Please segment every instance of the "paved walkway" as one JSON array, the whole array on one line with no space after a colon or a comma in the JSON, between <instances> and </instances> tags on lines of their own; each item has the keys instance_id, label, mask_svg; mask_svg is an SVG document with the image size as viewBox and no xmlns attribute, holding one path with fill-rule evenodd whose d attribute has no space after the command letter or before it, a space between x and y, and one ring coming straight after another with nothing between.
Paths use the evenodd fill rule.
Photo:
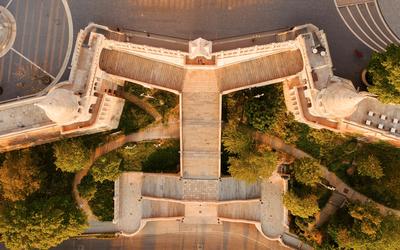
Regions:
<instances>
[{"instance_id":1,"label":"paved walkway","mask_svg":"<svg viewBox=\"0 0 400 250\"><path fill-rule=\"evenodd\" d=\"M16 23L16 38L11 50L7 52L7 54L0 58L0 82L4 91L0 97L0 102L31 95L43 90L48 86L50 82L59 82L61 76L63 75L69 61L74 42L73 37L71 14L66 0L32 0L28 1L14 0L0 0L0 5L5 7L11 12L15 19Z\"/></svg>"},{"instance_id":2,"label":"paved walkway","mask_svg":"<svg viewBox=\"0 0 400 250\"><path fill-rule=\"evenodd\" d=\"M179 138L179 127L178 123L174 123L167 126L160 125L148 128L144 130L126 136L122 136L101 146L96 148L94 152L91 156L90 162L82 170L75 174L73 184L73 195L77 203L83 210L87 216L90 223L92 225L92 223L97 221L97 219L92 212L88 203L88 201L80 197L77 187L81 182L82 178L86 176L94 162L97 158L122 146L128 142L134 142L145 141L149 140L175 138ZM93 225L97 227L100 225Z\"/></svg>"},{"instance_id":3,"label":"paved walkway","mask_svg":"<svg viewBox=\"0 0 400 250\"><path fill-rule=\"evenodd\" d=\"M287 183L282 179L280 175L275 172L269 179L263 182L261 186L262 188L261 194L262 194L261 201L262 199L261 208L261 224L263 232L269 237L273 238L277 238L285 233L289 229L287 225L287 216L283 202L283 195L285 191Z\"/></svg>"},{"instance_id":4,"label":"paved walkway","mask_svg":"<svg viewBox=\"0 0 400 250\"><path fill-rule=\"evenodd\" d=\"M162 124L151 126L134 133L127 135L122 135L113 139L113 140L108 142L100 147L96 148L95 153L95 159L120 147L129 142L133 142L148 141L160 139L168 139L179 138L179 122L175 121L176 122L171 122L166 125Z\"/></svg>"},{"instance_id":5,"label":"paved walkway","mask_svg":"<svg viewBox=\"0 0 400 250\"><path fill-rule=\"evenodd\" d=\"M182 166L181 173L184 178L199 179L218 179L220 176L220 140L221 126L220 117L221 117L219 88L214 70L188 70L185 76L182 95L182 102L181 106L182 112L182 133L181 144L182 150L181 155L182 159L181 164Z\"/></svg>"},{"instance_id":6,"label":"paved walkway","mask_svg":"<svg viewBox=\"0 0 400 250\"><path fill-rule=\"evenodd\" d=\"M327 180L329 184L335 187L337 192L343 195L348 199L352 201L366 202L370 201L374 202L382 214L392 213L400 217L400 210L397 210L389 208L368 198L368 197L356 191L349 186L343 181L334 173L329 171L326 167L322 166L323 174L323 178ZM303 151L299 150L295 146L287 144L281 139L277 137L271 136L266 134L256 133L255 136L256 140L265 143L269 145L276 150L284 152L289 154L297 158L312 157Z\"/></svg>"},{"instance_id":7,"label":"paved walkway","mask_svg":"<svg viewBox=\"0 0 400 250\"><path fill-rule=\"evenodd\" d=\"M400 8L400 1L396 0L377 0L382 14L387 23L389 27L397 36L398 37L400 37L400 18L399 14Z\"/></svg>"},{"instance_id":8,"label":"paved walkway","mask_svg":"<svg viewBox=\"0 0 400 250\"><path fill-rule=\"evenodd\" d=\"M140 228L143 211L143 208L141 198L141 192L142 180L141 176L144 174L141 172L126 172L121 174L116 183L116 188L115 192L118 197L115 202L118 202L118 211L114 211L114 219L116 223L118 230L128 234L134 233Z\"/></svg>"},{"instance_id":9,"label":"paved walkway","mask_svg":"<svg viewBox=\"0 0 400 250\"><path fill-rule=\"evenodd\" d=\"M147 128L138 132L125 136L125 135L118 137L111 141L103 145L96 148L92 154L90 161L87 166L76 174L74 178L73 185L73 194L76 200L79 205L84 211L88 217L89 221L97 220L91 211L87 201L80 196L77 187L80 183L82 179L86 176L94 162L97 158L122 146L128 142L136 142L160 139L179 138L179 123L173 123L166 125L159 125L152 127Z\"/></svg>"},{"instance_id":10,"label":"paved walkway","mask_svg":"<svg viewBox=\"0 0 400 250\"><path fill-rule=\"evenodd\" d=\"M127 135L123 135L114 138L110 141L96 148L91 154L89 163L80 171L75 174L73 184L73 195L77 203L86 214L91 225L90 230L101 231L107 231L110 226L106 224L103 228L91 210L87 200L81 197L77 188L81 181L88 173L95 160L101 156L118 148L129 142L134 142L147 141L161 139L179 138L179 122L172 120L166 125L160 124L158 123L162 118L156 109L147 103L147 102L127 93L124 93L124 97L129 101L140 107L153 116L156 121L151 125L146 128L134 133Z\"/></svg>"},{"instance_id":11,"label":"paved walkway","mask_svg":"<svg viewBox=\"0 0 400 250\"><path fill-rule=\"evenodd\" d=\"M73 182L73 190L72 190L75 200L81 209L83 210L87 217L89 222L92 221L97 221L97 217L93 214L91 210L87 200L81 197L77 188L81 181L87 174L93 164L94 160L94 154L92 153L90 157L90 161L89 162L82 170L75 174Z\"/></svg>"},{"instance_id":12,"label":"paved walkway","mask_svg":"<svg viewBox=\"0 0 400 250\"><path fill-rule=\"evenodd\" d=\"M345 202L346 198L345 196L337 192L333 192L331 196L328 201L324 207L316 216L315 228L316 227L320 227L326 223L330 218L333 214L335 214L337 210L341 207L341 205Z\"/></svg>"},{"instance_id":13,"label":"paved walkway","mask_svg":"<svg viewBox=\"0 0 400 250\"><path fill-rule=\"evenodd\" d=\"M144 249L183 250L220 249L235 249L258 250L286 250L291 248L283 246L277 241L272 241L264 238L254 225L242 223L234 223L226 222L219 224L193 225L185 224L175 221L155 221L153 222L148 222L144 228L134 237L120 237L112 239L103 240L99 239L69 239L53 249L59 250L82 250L117 249L121 250Z\"/></svg>"},{"instance_id":14,"label":"paved walkway","mask_svg":"<svg viewBox=\"0 0 400 250\"><path fill-rule=\"evenodd\" d=\"M350 31L361 41L367 46L373 50L380 52L384 51L388 45L394 43L399 45L400 41L398 38L389 27L384 19L379 6L377 0L335 0L338 12L344 22ZM398 17L398 7L396 10L395 6L390 5L392 10L393 11L387 11L387 16L392 18L391 20L393 24L399 24ZM387 9L389 1L383 0L382 2ZM397 20L393 20L394 16ZM393 13L394 10L397 13Z\"/></svg>"}]
</instances>

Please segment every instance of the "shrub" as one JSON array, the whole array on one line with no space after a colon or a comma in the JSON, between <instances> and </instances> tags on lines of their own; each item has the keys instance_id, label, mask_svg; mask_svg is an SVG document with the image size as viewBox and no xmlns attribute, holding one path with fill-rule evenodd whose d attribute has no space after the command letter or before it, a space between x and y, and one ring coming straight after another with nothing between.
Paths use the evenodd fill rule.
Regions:
<instances>
[{"instance_id":1,"label":"shrub","mask_svg":"<svg viewBox=\"0 0 400 250\"><path fill-rule=\"evenodd\" d=\"M149 155L147 159L143 161L143 168L142 168L144 172L171 172L175 173L178 171L178 167L180 162L179 147L179 141L175 141L172 144L158 149L154 152Z\"/></svg>"},{"instance_id":2,"label":"shrub","mask_svg":"<svg viewBox=\"0 0 400 250\"><path fill-rule=\"evenodd\" d=\"M93 213L99 220L104 221L110 221L113 219L114 215L114 203L113 199L114 189L114 182L106 180L105 181L96 183L96 191L94 196L89 202L89 204L93 212Z\"/></svg>"},{"instance_id":3,"label":"shrub","mask_svg":"<svg viewBox=\"0 0 400 250\"><path fill-rule=\"evenodd\" d=\"M154 121L154 118L143 110L137 106L129 102L125 102L125 104L121 116L118 130L119 129L125 134L129 134L135 132L136 132L140 129L145 127L150 124Z\"/></svg>"}]
</instances>

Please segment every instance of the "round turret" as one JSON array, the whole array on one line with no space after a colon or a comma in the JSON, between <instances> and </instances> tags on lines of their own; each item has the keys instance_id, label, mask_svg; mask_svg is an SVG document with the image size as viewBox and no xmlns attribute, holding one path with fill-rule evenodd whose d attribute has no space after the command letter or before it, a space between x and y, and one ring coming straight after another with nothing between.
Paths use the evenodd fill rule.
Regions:
<instances>
[{"instance_id":1,"label":"round turret","mask_svg":"<svg viewBox=\"0 0 400 250\"><path fill-rule=\"evenodd\" d=\"M317 105L316 109L321 116L329 118L344 118L349 116L356 110L357 106L366 96L358 93L355 89L351 83L343 80L333 81L328 85L328 87L320 91L316 97Z\"/></svg>"},{"instance_id":2,"label":"round turret","mask_svg":"<svg viewBox=\"0 0 400 250\"><path fill-rule=\"evenodd\" d=\"M38 106L44 110L49 119L50 119L59 125L67 125L76 122L79 116L79 107L80 109L79 101L79 97L75 95L72 91L66 89L60 88L56 88L47 94L46 98L36 104Z\"/></svg>"}]
</instances>

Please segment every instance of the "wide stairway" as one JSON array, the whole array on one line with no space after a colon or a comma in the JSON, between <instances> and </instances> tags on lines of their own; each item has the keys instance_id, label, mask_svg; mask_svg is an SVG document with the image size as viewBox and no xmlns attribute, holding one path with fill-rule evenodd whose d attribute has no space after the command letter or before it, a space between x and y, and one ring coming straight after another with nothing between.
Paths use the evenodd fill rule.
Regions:
<instances>
[{"instance_id":1,"label":"wide stairway","mask_svg":"<svg viewBox=\"0 0 400 250\"><path fill-rule=\"evenodd\" d=\"M214 70L189 70L185 76L182 95L182 153L182 161L183 177L193 179L219 179L220 157L220 95Z\"/></svg>"},{"instance_id":2,"label":"wide stairway","mask_svg":"<svg viewBox=\"0 0 400 250\"><path fill-rule=\"evenodd\" d=\"M227 91L240 88L247 88L262 83L270 81L279 82L282 78L294 75L300 72L303 68L303 59L300 50L291 50L260 57L260 58L255 59L227 66L216 70L217 78L220 83L221 91Z\"/></svg>"},{"instance_id":3,"label":"wide stairway","mask_svg":"<svg viewBox=\"0 0 400 250\"><path fill-rule=\"evenodd\" d=\"M100 56L99 67L106 72L113 75L121 76L140 83L146 83L164 88L181 91L183 81L185 73L185 69L169 64L160 62L124 52L113 50L103 49ZM134 67L139 65L141 67Z\"/></svg>"}]
</instances>

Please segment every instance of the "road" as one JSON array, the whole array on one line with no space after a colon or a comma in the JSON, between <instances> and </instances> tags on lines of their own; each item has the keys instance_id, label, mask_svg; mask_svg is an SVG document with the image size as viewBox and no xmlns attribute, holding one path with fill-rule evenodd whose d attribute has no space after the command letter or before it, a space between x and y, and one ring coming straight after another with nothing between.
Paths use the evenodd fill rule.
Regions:
<instances>
[{"instance_id":1,"label":"road","mask_svg":"<svg viewBox=\"0 0 400 250\"><path fill-rule=\"evenodd\" d=\"M273 30L289 27L306 23L312 23L324 30L327 34L337 75L358 81L360 70L366 66L371 50L359 41L344 24L337 11L333 1L309 0L232 0L228 1L218 0L176 0L162 1L140 0L120 0L116 1L102 0L91 1L87 0L69 0L74 23L75 32L84 27L90 22L116 27L188 39L193 39L200 37L207 39L215 39ZM354 54L355 49L363 53L364 58L357 58Z\"/></svg>"}]
</instances>

